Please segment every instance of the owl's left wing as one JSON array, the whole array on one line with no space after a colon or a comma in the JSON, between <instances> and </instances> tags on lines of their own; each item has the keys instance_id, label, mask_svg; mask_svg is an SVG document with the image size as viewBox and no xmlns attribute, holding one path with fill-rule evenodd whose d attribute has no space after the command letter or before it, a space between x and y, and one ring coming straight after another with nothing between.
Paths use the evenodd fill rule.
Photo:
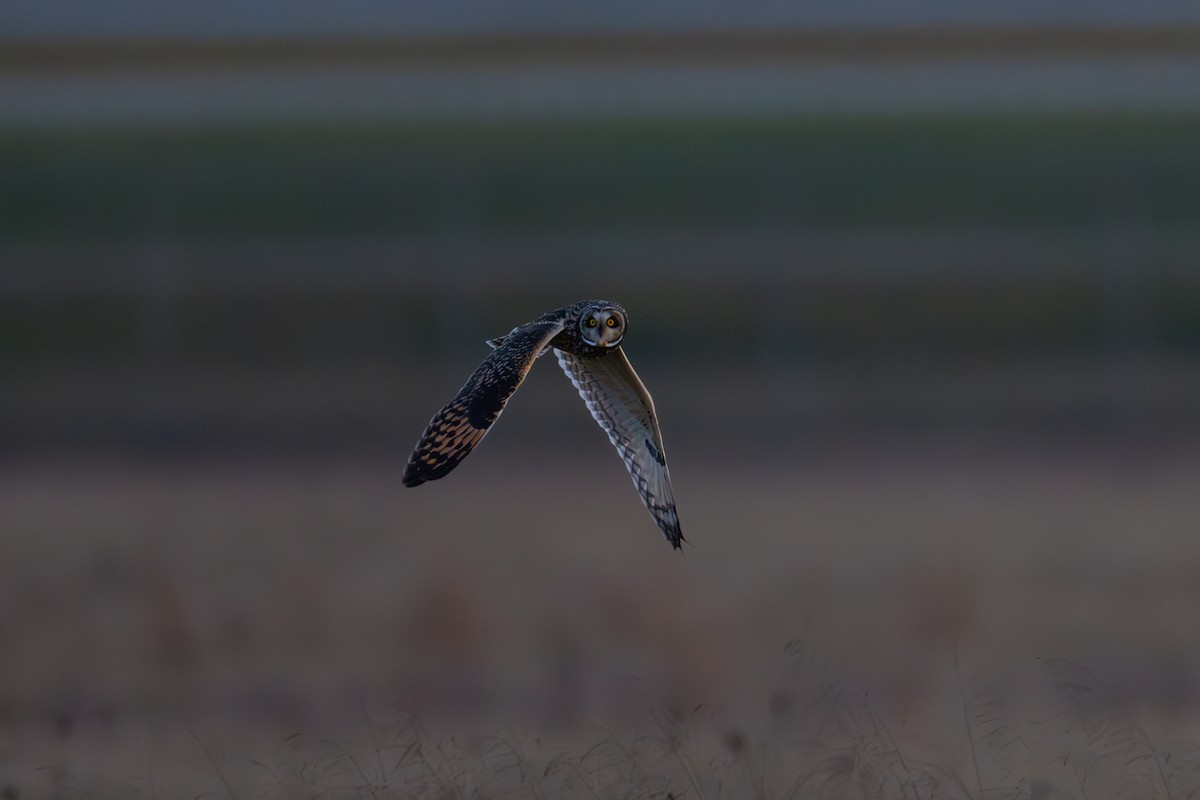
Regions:
<instances>
[{"instance_id":1,"label":"owl's left wing","mask_svg":"<svg viewBox=\"0 0 1200 800\"><path fill-rule=\"evenodd\" d=\"M577 389L595 420L605 432L626 466L641 499L670 543L678 550L683 541L657 418L652 399L621 348L617 347L614 352L602 357L582 358L555 348L559 364Z\"/></svg>"}]
</instances>

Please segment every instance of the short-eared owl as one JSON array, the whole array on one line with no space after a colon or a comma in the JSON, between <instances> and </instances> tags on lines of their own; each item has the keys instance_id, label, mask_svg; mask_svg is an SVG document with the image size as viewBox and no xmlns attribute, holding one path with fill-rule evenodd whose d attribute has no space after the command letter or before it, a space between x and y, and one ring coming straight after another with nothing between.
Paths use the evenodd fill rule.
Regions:
<instances>
[{"instance_id":1,"label":"short-eared owl","mask_svg":"<svg viewBox=\"0 0 1200 800\"><path fill-rule=\"evenodd\" d=\"M538 357L552 348L564 372L578 390L590 412L619 453L645 506L675 549L683 542L665 458L663 444L653 401L620 346L627 329L628 318L624 308L613 302L591 300L554 310L487 343L494 349L450 402L433 417L409 459L402 480L409 487L446 476L472 451L491 427Z\"/></svg>"}]
</instances>

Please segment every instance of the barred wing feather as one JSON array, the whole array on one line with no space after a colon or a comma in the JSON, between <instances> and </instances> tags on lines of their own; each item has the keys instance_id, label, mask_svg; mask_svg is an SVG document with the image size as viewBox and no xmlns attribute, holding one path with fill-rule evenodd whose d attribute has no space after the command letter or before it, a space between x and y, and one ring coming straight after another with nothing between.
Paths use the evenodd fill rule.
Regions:
<instances>
[{"instance_id":1,"label":"barred wing feather","mask_svg":"<svg viewBox=\"0 0 1200 800\"><path fill-rule=\"evenodd\" d=\"M456 467L482 439L552 338L563 330L563 320L537 320L517 328L497 342L493 342L494 349L469 378L452 401L435 414L411 454L403 476L403 484L410 487L443 477Z\"/></svg>"}]
</instances>

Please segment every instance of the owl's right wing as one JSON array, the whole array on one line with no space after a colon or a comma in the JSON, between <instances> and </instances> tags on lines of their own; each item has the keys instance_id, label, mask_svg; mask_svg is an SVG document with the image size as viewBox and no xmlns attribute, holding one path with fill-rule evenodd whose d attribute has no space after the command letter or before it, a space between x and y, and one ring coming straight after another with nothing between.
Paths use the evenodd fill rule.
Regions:
<instances>
[{"instance_id":1,"label":"owl's right wing","mask_svg":"<svg viewBox=\"0 0 1200 800\"><path fill-rule=\"evenodd\" d=\"M435 414L412 452L403 475L403 485L410 487L443 477L451 471L473 450L503 410L508 400L523 381L536 359L565 325L562 319L542 319L519 327L498 341L492 340L493 351L472 374L452 401Z\"/></svg>"},{"instance_id":2,"label":"owl's right wing","mask_svg":"<svg viewBox=\"0 0 1200 800\"><path fill-rule=\"evenodd\" d=\"M662 438L652 399L621 348L617 347L613 353L600 357L582 358L561 350L555 350L560 365L579 392L592 416L605 432L624 463L643 503L672 546L679 550L683 540L664 452Z\"/></svg>"}]
</instances>

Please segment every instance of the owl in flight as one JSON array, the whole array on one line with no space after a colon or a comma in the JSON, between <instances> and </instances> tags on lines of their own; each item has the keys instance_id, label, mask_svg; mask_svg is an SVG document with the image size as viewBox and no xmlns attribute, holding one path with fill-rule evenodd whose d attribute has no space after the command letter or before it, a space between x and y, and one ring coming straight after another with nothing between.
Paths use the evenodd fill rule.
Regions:
<instances>
[{"instance_id":1,"label":"owl in flight","mask_svg":"<svg viewBox=\"0 0 1200 800\"><path fill-rule=\"evenodd\" d=\"M487 343L494 349L469 378L452 401L434 415L410 456L403 477L404 486L413 487L445 476L467 457L489 430L538 357L552 348L561 367L579 392L591 414L613 444L629 472L642 501L672 546L679 550L683 538L678 520L658 422L651 397L620 346L626 332L628 316L620 304L592 299L552 311Z\"/></svg>"}]
</instances>

